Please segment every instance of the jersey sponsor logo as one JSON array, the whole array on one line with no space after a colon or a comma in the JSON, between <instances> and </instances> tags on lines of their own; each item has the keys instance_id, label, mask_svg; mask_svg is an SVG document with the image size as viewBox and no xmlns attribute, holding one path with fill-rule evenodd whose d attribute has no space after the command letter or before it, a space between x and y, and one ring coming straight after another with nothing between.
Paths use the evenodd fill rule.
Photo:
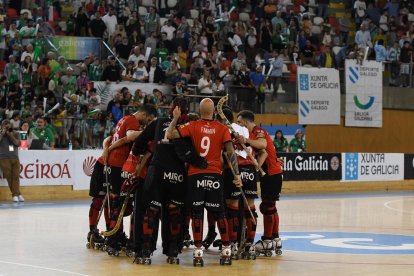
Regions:
<instances>
[{"instance_id":1,"label":"jersey sponsor logo","mask_svg":"<svg viewBox=\"0 0 414 276\"><path fill-rule=\"evenodd\" d=\"M127 179L131 177L132 175L132 174L128 172L122 171L121 173L121 177L125 179Z\"/></svg>"},{"instance_id":2,"label":"jersey sponsor logo","mask_svg":"<svg viewBox=\"0 0 414 276\"><path fill-rule=\"evenodd\" d=\"M248 180L253 181L255 179L255 175L254 173L242 172L240 174L242 180Z\"/></svg>"},{"instance_id":3,"label":"jersey sponsor logo","mask_svg":"<svg viewBox=\"0 0 414 276\"><path fill-rule=\"evenodd\" d=\"M206 207L210 207L219 208L220 206L220 204L218 203L210 203L206 202L205 205Z\"/></svg>"},{"instance_id":4,"label":"jersey sponsor logo","mask_svg":"<svg viewBox=\"0 0 414 276\"><path fill-rule=\"evenodd\" d=\"M220 187L220 183L218 181L208 180L205 179L201 181L197 180L197 188L201 188L200 187L207 189L219 189Z\"/></svg>"},{"instance_id":5,"label":"jersey sponsor logo","mask_svg":"<svg viewBox=\"0 0 414 276\"><path fill-rule=\"evenodd\" d=\"M159 207L162 207L162 204L160 202L156 201L152 200L154 201L151 201L151 204Z\"/></svg>"},{"instance_id":6,"label":"jersey sponsor logo","mask_svg":"<svg viewBox=\"0 0 414 276\"><path fill-rule=\"evenodd\" d=\"M83 162L83 170L86 176L87 175L89 177L92 175L94 168L96 162L97 162L96 158L92 156L88 156Z\"/></svg>"},{"instance_id":7,"label":"jersey sponsor logo","mask_svg":"<svg viewBox=\"0 0 414 276\"><path fill-rule=\"evenodd\" d=\"M193 202L193 206L202 206L204 203L204 201L201 201L197 202Z\"/></svg>"},{"instance_id":8,"label":"jersey sponsor logo","mask_svg":"<svg viewBox=\"0 0 414 276\"><path fill-rule=\"evenodd\" d=\"M257 195L257 191L245 190L244 193L247 194L253 195Z\"/></svg>"},{"instance_id":9,"label":"jersey sponsor logo","mask_svg":"<svg viewBox=\"0 0 414 276\"><path fill-rule=\"evenodd\" d=\"M180 174L173 172L164 172L164 176L163 178L164 180L167 179L171 181L182 182L184 181L184 176L181 174Z\"/></svg>"},{"instance_id":10,"label":"jersey sponsor logo","mask_svg":"<svg viewBox=\"0 0 414 276\"><path fill-rule=\"evenodd\" d=\"M216 129L212 128L201 127L201 131L202 133L211 134L215 134L215 130Z\"/></svg>"},{"instance_id":11,"label":"jersey sponsor logo","mask_svg":"<svg viewBox=\"0 0 414 276\"><path fill-rule=\"evenodd\" d=\"M241 195L241 192L232 192L231 195L232 197L236 197Z\"/></svg>"}]
</instances>

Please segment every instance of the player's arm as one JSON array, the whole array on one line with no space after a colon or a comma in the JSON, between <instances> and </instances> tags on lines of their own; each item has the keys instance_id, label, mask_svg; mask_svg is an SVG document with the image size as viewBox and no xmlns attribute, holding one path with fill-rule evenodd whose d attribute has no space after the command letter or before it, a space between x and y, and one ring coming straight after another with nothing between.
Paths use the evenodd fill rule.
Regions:
<instances>
[{"instance_id":1,"label":"player's arm","mask_svg":"<svg viewBox=\"0 0 414 276\"><path fill-rule=\"evenodd\" d=\"M155 135L157 120L154 120L143 130L141 134L137 136L134 140L134 144L132 150L132 154L136 156L139 155L145 154L145 153L148 149L148 142L154 139Z\"/></svg>"},{"instance_id":2,"label":"player's arm","mask_svg":"<svg viewBox=\"0 0 414 276\"><path fill-rule=\"evenodd\" d=\"M103 160L105 165L107 164L107 160L109 156L109 148L112 138L112 136L108 136L108 137L104 139L103 144L103 150L104 148L103 155Z\"/></svg>"},{"instance_id":3,"label":"player's arm","mask_svg":"<svg viewBox=\"0 0 414 276\"><path fill-rule=\"evenodd\" d=\"M173 111L173 118L166 132L166 137L169 139L176 139L181 137L176 127L177 125L178 120L181 115L181 111L178 106L176 106Z\"/></svg>"},{"instance_id":4,"label":"player's arm","mask_svg":"<svg viewBox=\"0 0 414 276\"><path fill-rule=\"evenodd\" d=\"M262 166L264 163L268 155L265 149L260 149L262 150L257 151L256 158L259 167L263 167Z\"/></svg>"},{"instance_id":5,"label":"player's arm","mask_svg":"<svg viewBox=\"0 0 414 276\"><path fill-rule=\"evenodd\" d=\"M127 130L126 136L118 140L113 144L109 146L108 151L109 149L109 153L115 149L122 146L122 145L130 143L134 141L142 132L142 131L129 130L128 132Z\"/></svg>"},{"instance_id":6,"label":"player's arm","mask_svg":"<svg viewBox=\"0 0 414 276\"><path fill-rule=\"evenodd\" d=\"M265 149L267 146L267 142L265 137L263 133L258 133L254 139L252 138L247 138L241 135L237 135L236 133L236 142L243 144L248 144L252 147L258 150Z\"/></svg>"},{"instance_id":7,"label":"player's arm","mask_svg":"<svg viewBox=\"0 0 414 276\"><path fill-rule=\"evenodd\" d=\"M236 187L241 187L242 185L241 179L238 166L237 158L236 154L234 150L233 144L231 141L227 141L224 145L225 150L226 152L225 153L227 157L228 161L232 167L235 175L234 174L234 178L233 183L234 183Z\"/></svg>"}]
</instances>

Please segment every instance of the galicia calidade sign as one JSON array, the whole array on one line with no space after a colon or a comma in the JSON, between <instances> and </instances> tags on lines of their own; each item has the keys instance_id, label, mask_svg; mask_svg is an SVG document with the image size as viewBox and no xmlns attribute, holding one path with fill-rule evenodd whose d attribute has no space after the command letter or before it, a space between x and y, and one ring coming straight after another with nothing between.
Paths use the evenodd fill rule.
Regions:
<instances>
[{"instance_id":1,"label":"galicia calidade sign","mask_svg":"<svg viewBox=\"0 0 414 276\"><path fill-rule=\"evenodd\" d=\"M384 234L362 233L332 232L283 232L280 236L283 242L283 250L292 251L329 253L344 254L414 254L414 236Z\"/></svg>"}]
</instances>

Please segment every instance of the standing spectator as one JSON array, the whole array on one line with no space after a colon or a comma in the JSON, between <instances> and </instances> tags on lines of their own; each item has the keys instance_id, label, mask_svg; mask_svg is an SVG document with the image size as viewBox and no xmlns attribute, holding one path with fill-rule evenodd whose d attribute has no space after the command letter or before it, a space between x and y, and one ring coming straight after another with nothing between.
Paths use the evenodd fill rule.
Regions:
<instances>
[{"instance_id":1,"label":"standing spectator","mask_svg":"<svg viewBox=\"0 0 414 276\"><path fill-rule=\"evenodd\" d=\"M108 38L111 39L116 29L116 27L118 23L117 18L115 15L115 11L113 7L111 7L108 12L105 16L103 16L102 20L105 24L108 34Z\"/></svg>"},{"instance_id":2,"label":"standing spectator","mask_svg":"<svg viewBox=\"0 0 414 276\"><path fill-rule=\"evenodd\" d=\"M151 64L149 68L147 69L148 73L148 82L151 83L156 83L160 84L164 82L165 76L165 74L161 67L158 65L158 61L157 58L153 57L151 60Z\"/></svg>"},{"instance_id":3,"label":"standing spectator","mask_svg":"<svg viewBox=\"0 0 414 276\"><path fill-rule=\"evenodd\" d=\"M116 64L116 60L115 57L111 56L107 59L109 59L109 63L103 71L101 80L103 81L110 82L115 82L119 83L121 80L121 71L120 67Z\"/></svg>"},{"instance_id":4,"label":"standing spectator","mask_svg":"<svg viewBox=\"0 0 414 276\"><path fill-rule=\"evenodd\" d=\"M212 82L210 77L210 73L208 70L204 70L204 73L200 80L198 82L198 88L200 95L207 96L211 96L213 95L212 86Z\"/></svg>"},{"instance_id":5,"label":"standing spectator","mask_svg":"<svg viewBox=\"0 0 414 276\"><path fill-rule=\"evenodd\" d=\"M331 49L331 46L327 45L326 45L322 53L319 58L319 67L328 68L337 68L337 62L335 57Z\"/></svg>"},{"instance_id":6,"label":"standing spectator","mask_svg":"<svg viewBox=\"0 0 414 276\"><path fill-rule=\"evenodd\" d=\"M400 52L400 48L397 42L396 41L390 49L389 48L388 56L387 60L391 62L390 65L391 76L390 79L390 86L396 86L397 78L399 74L399 64Z\"/></svg>"},{"instance_id":7,"label":"standing spectator","mask_svg":"<svg viewBox=\"0 0 414 276\"><path fill-rule=\"evenodd\" d=\"M270 74L270 78L271 82L273 85L273 89L272 100L276 99L277 97L277 92L282 79L283 60L280 56L278 51L277 50L273 50L272 52L272 56L273 60L271 63L271 65L273 68Z\"/></svg>"},{"instance_id":8,"label":"standing spectator","mask_svg":"<svg viewBox=\"0 0 414 276\"><path fill-rule=\"evenodd\" d=\"M31 149L53 149L55 144L55 137L51 129L50 128L46 128L46 121L43 117L39 117L36 121L36 126L29 130L33 138L32 142ZM34 140L40 140L41 142L34 143ZM40 148L39 144L41 144Z\"/></svg>"},{"instance_id":9,"label":"standing spectator","mask_svg":"<svg viewBox=\"0 0 414 276\"><path fill-rule=\"evenodd\" d=\"M325 19L327 16L329 1L330 0L319 0L317 1L318 5L318 12L317 16Z\"/></svg>"},{"instance_id":10,"label":"standing spectator","mask_svg":"<svg viewBox=\"0 0 414 276\"><path fill-rule=\"evenodd\" d=\"M246 63L242 63L240 70L238 72L236 76L235 74L235 82L236 84L241 86L241 88L237 88L237 102L236 109L237 111L241 111L243 109L250 109L251 104L254 100L254 93L252 93L252 89L250 87L250 73L247 67Z\"/></svg>"},{"instance_id":11,"label":"standing spectator","mask_svg":"<svg viewBox=\"0 0 414 276\"><path fill-rule=\"evenodd\" d=\"M95 58L93 63L89 66L88 75L90 80L93 81L99 81L102 79L102 75L103 69L99 58Z\"/></svg>"},{"instance_id":12,"label":"standing spectator","mask_svg":"<svg viewBox=\"0 0 414 276\"><path fill-rule=\"evenodd\" d=\"M83 89L81 88L86 88L89 81L89 79L87 75L87 72L84 70L83 72L82 70L76 81L76 86L78 90Z\"/></svg>"},{"instance_id":13,"label":"standing spectator","mask_svg":"<svg viewBox=\"0 0 414 276\"><path fill-rule=\"evenodd\" d=\"M138 82L147 82L149 77L148 72L145 66L145 61L143 60L139 60L138 63L138 65L135 71L134 76L134 80Z\"/></svg>"},{"instance_id":14,"label":"standing spectator","mask_svg":"<svg viewBox=\"0 0 414 276\"><path fill-rule=\"evenodd\" d=\"M20 164L18 154L18 147L20 146L20 142L19 133L13 130L9 120L6 119L1 122L0 141L0 168L3 173L3 177L7 180L10 190L12 194L12 198L13 202L23 202L24 199L20 192L19 172L20 168Z\"/></svg>"},{"instance_id":15,"label":"standing spectator","mask_svg":"<svg viewBox=\"0 0 414 276\"><path fill-rule=\"evenodd\" d=\"M88 21L89 21L87 13L85 8L80 6L75 16L75 36L82 36L82 37L87 35Z\"/></svg>"},{"instance_id":16,"label":"standing spectator","mask_svg":"<svg viewBox=\"0 0 414 276\"><path fill-rule=\"evenodd\" d=\"M242 64L245 63L246 63L246 61L242 52L238 52L237 54L237 58L233 60L231 66L233 73L234 74L236 75L240 69Z\"/></svg>"},{"instance_id":17,"label":"standing spectator","mask_svg":"<svg viewBox=\"0 0 414 276\"><path fill-rule=\"evenodd\" d=\"M133 61L134 63L134 67L137 67L140 60L145 60L145 56L141 53L141 47L137 46L135 46L132 53L128 58L128 62Z\"/></svg>"},{"instance_id":18,"label":"standing spectator","mask_svg":"<svg viewBox=\"0 0 414 276\"><path fill-rule=\"evenodd\" d=\"M107 28L105 23L102 19L100 13L97 11L95 14L95 18L90 21L89 26L89 35L93 37L103 38L105 31Z\"/></svg>"},{"instance_id":19,"label":"standing spectator","mask_svg":"<svg viewBox=\"0 0 414 276\"><path fill-rule=\"evenodd\" d=\"M399 60L401 64L400 67L401 83L401 87L408 87L410 82L409 83L410 73L410 64L412 57L412 51L410 48L410 42L406 41L405 41L401 50L400 55L400 60Z\"/></svg>"},{"instance_id":20,"label":"standing spectator","mask_svg":"<svg viewBox=\"0 0 414 276\"><path fill-rule=\"evenodd\" d=\"M147 15L145 19L145 32L147 36L153 32L156 34L159 32L159 16L156 11L156 8L154 7L150 7L149 13Z\"/></svg>"},{"instance_id":21,"label":"standing spectator","mask_svg":"<svg viewBox=\"0 0 414 276\"><path fill-rule=\"evenodd\" d=\"M122 80L127 81L132 81L136 80L134 78L135 71L134 67L134 63L133 61L129 61L127 64L127 68L122 72Z\"/></svg>"},{"instance_id":22,"label":"standing spectator","mask_svg":"<svg viewBox=\"0 0 414 276\"><path fill-rule=\"evenodd\" d=\"M271 39L273 35L272 28L270 21L268 19L264 19L264 21L261 26L260 30L259 39L259 43L260 47L267 51L270 51Z\"/></svg>"},{"instance_id":23,"label":"standing spectator","mask_svg":"<svg viewBox=\"0 0 414 276\"><path fill-rule=\"evenodd\" d=\"M275 132L275 136L273 142L274 145L277 152L287 152L288 150L289 145L287 140L284 136L282 131L280 129Z\"/></svg>"},{"instance_id":24,"label":"standing spectator","mask_svg":"<svg viewBox=\"0 0 414 276\"><path fill-rule=\"evenodd\" d=\"M387 56L387 51L385 47L384 46L384 40L380 39L377 43L374 48L375 52L376 60L378 62L384 62L386 60Z\"/></svg>"},{"instance_id":25,"label":"standing spectator","mask_svg":"<svg viewBox=\"0 0 414 276\"><path fill-rule=\"evenodd\" d=\"M262 74L262 70L263 70L261 66L256 67L256 71L250 73L251 86L254 87L256 93L258 98L258 103L260 104L264 103L265 98L264 89L266 84L266 80L264 75Z\"/></svg>"},{"instance_id":26,"label":"standing spectator","mask_svg":"<svg viewBox=\"0 0 414 276\"><path fill-rule=\"evenodd\" d=\"M7 98L9 87L7 83L7 77L5 76L1 76L0 79L0 111L4 110L7 106L8 99Z\"/></svg>"},{"instance_id":27,"label":"standing spectator","mask_svg":"<svg viewBox=\"0 0 414 276\"><path fill-rule=\"evenodd\" d=\"M364 49L368 46L371 47L372 45L371 39L371 35L369 31L367 30L367 26L364 22L363 25L362 23L359 31L358 30L355 36L355 41L360 49Z\"/></svg>"},{"instance_id":28,"label":"standing spectator","mask_svg":"<svg viewBox=\"0 0 414 276\"><path fill-rule=\"evenodd\" d=\"M4 69L4 74L7 78L8 82L11 83L15 82L17 80L20 82L22 82L22 71L20 66L17 62L16 64L16 59L14 55L10 55L9 58L9 63L7 63Z\"/></svg>"},{"instance_id":29,"label":"standing spectator","mask_svg":"<svg viewBox=\"0 0 414 276\"><path fill-rule=\"evenodd\" d=\"M8 33L6 29L6 26L4 22L0 22L0 60L2 60L4 59L4 55L6 51L7 47L6 41L6 37ZM15 24L14 25L15 27Z\"/></svg>"},{"instance_id":30,"label":"standing spectator","mask_svg":"<svg viewBox=\"0 0 414 276\"><path fill-rule=\"evenodd\" d=\"M399 0L388 0L388 1L384 7L384 10L387 10L391 18L392 17L397 18L399 16L400 6Z\"/></svg>"},{"instance_id":31,"label":"standing spectator","mask_svg":"<svg viewBox=\"0 0 414 276\"><path fill-rule=\"evenodd\" d=\"M303 134L301 130L299 129L297 129L295 133L295 138L292 139L289 145L290 151L291 152L306 152L306 144L304 139L303 138Z\"/></svg>"},{"instance_id":32,"label":"standing spectator","mask_svg":"<svg viewBox=\"0 0 414 276\"><path fill-rule=\"evenodd\" d=\"M362 0L356 0L354 4L355 18L357 24L361 24L366 15L366 8L367 10L366 3Z\"/></svg>"},{"instance_id":33,"label":"standing spectator","mask_svg":"<svg viewBox=\"0 0 414 276\"><path fill-rule=\"evenodd\" d=\"M310 40L306 40L306 44L302 51L301 50L301 55L302 65L313 65L314 63L314 48L311 44Z\"/></svg>"}]
</instances>

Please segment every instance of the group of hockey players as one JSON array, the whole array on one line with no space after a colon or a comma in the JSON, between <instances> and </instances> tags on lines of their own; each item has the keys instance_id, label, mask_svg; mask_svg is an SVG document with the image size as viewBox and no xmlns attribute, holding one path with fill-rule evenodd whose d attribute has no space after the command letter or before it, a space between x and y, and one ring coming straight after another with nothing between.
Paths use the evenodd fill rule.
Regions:
<instances>
[{"instance_id":1,"label":"group of hockey players","mask_svg":"<svg viewBox=\"0 0 414 276\"><path fill-rule=\"evenodd\" d=\"M236 258L255 259L259 255L272 256L273 252L280 256L282 245L279 235L279 218L276 206L282 186L282 161L278 158L271 138L265 130L255 124L253 112L246 110L237 114L237 123L233 123L233 111L220 100L216 109L214 103L209 97L200 101L199 114L188 114L188 102L183 98L175 98L171 105L169 118L157 118L156 108L149 105L142 106L133 114L123 117L118 123L112 135L104 140L104 152L96 163L91 179L90 192L92 199L89 214L88 248L101 249L116 257L123 250L139 264L151 264L151 255L156 250L160 221L163 254L167 256L167 263L179 263L179 255L184 247L194 245L193 266L203 266L203 251L209 248L213 242L221 248L220 265L230 265ZM256 211L255 200L258 196L257 187L259 179L261 192L260 212L263 216L264 232L260 240L254 243L258 215ZM122 219L131 215L129 238L124 232ZM208 233L203 240L204 209L207 209ZM98 225L101 216L106 220L106 231L99 232ZM221 238L217 240L216 225ZM192 241L190 237L190 220L192 231Z\"/></svg>"}]
</instances>

